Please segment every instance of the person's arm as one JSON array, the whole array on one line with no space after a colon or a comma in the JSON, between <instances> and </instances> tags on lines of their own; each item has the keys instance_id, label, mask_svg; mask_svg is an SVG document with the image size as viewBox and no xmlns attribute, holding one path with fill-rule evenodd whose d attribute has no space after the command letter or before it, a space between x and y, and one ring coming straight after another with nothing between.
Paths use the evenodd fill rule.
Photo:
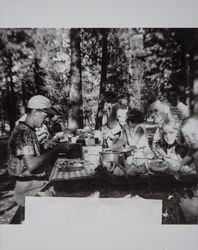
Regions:
<instances>
[{"instance_id":1,"label":"person's arm","mask_svg":"<svg viewBox=\"0 0 198 250\"><path fill-rule=\"evenodd\" d=\"M110 140L112 140L116 137L117 138L119 138L120 134L121 136L122 129L120 125L118 123L118 125L111 129L108 129L106 134L109 139L110 137Z\"/></svg>"},{"instance_id":2,"label":"person's arm","mask_svg":"<svg viewBox=\"0 0 198 250\"><path fill-rule=\"evenodd\" d=\"M123 136L125 143L125 144L129 145L133 145L133 139L131 135L129 126L127 125L126 124L123 128Z\"/></svg>"},{"instance_id":3,"label":"person's arm","mask_svg":"<svg viewBox=\"0 0 198 250\"><path fill-rule=\"evenodd\" d=\"M182 115L182 119L183 119L190 116L190 111L189 106L183 103L184 102L179 102L178 107L178 108Z\"/></svg>"},{"instance_id":4,"label":"person's arm","mask_svg":"<svg viewBox=\"0 0 198 250\"><path fill-rule=\"evenodd\" d=\"M127 134L127 130L126 132L127 128L123 128L122 131L122 132L123 145L129 145Z\"/></svg>"},{"instance_id":5,"label":"person's arm","mask_svg":"<svg viewBox=\"0 0 198 250\"><path fill-rule=\"evenodd\" d=\"M183 165L189 165L196 159L198 159L198 155L197 157L193 157L197 154L198 151L194 149L189 149L186 155L181 162L181 165L185 166Z\"/></svg>"},{"instance_id":6,"label":"person's arm","mask_svg":"<svg viewBox=\"0 0 198 250\"><path fill-rule=\"evenodd\" d=\"M152 148L155 149L158 145L161 138L161 135L160 130L158 127L154 134L152 144Z\"/></svg>"},{"instance_id":7,"label":"person's arm","mask_svg":"<svg viewBox=\"0 0 198 250\"><path fill-rule=\"evenodd\" d=\"M185 106L184 112L185 118L190 116L190 110L188 106L186 104L186 108Z\"/></svg>"},{"instance_id":8,"label":"person's arm","mask_svg":"<svg viewBox=\"0 0 198 250\"><path fill-rule=\"evenodd\" d=\"M24 163L28 170L29 171L31 172L38 168L55 160L60 152L65 152L69 151L69 144L63 143L65 144L61 143L63 144L58 145L54 148L43 154L39 156L35 156L28 154L30 155L24 155L23 158Z\"/></svg>"},{"instance_id":9,"label":"person's arm","mask_svg":"<svg viewBox=\"0 0 198 250\"><path fill-rule=\"evenodd\" d=\"M133 145L131 146L136 146L138 143L141 137L143 136L144 132L143 128L140 127L139 126L135 132L134 136L133 137Z\"/></svg>"},{"instance_id":10,"label":"person's arm","mask_svg":"<svg viewBox=\"0 0 198 250\"><path fill-rule=\"evenodd\" d=\"M57 133L50 139L43 144L45 150L55 147L60 141L62 139L66 139L63 137L67 137L65 135L67 134L63 132L59 132Z\"/></svg>"},{"instance_id":11,"label":"person's arm","mask_svg":"<svg viewBox=\"0 0 198 250\"><path fill-rule=\"evenodd\" d=\"M183 166L191 164L193 161L192 157L188 155L187 154L181 162L181 166L182 164Z\"/></svg>"}]
</instances>

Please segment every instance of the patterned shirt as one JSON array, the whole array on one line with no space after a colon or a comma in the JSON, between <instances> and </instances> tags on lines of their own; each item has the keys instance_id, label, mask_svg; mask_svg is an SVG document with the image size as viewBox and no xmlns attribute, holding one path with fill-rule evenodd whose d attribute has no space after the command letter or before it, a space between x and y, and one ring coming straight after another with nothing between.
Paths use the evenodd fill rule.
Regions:
<instances>
[{"instance_id":1,"label":"patterned shirt","mask_svg":"<svg viewBox=\"0 0 198 250\"><path fill-rule=\"evenodd\" d=\"M39 156L40 154L40 148L38 140L34 129L24 122L19 122L19 123L14 129L9 140L8 147L8 171L10 175L21 177L25 177L30 175L30 174L27 170L27 168L23 160L23 156L26 155Z\"/></svg>"}]
</instances>

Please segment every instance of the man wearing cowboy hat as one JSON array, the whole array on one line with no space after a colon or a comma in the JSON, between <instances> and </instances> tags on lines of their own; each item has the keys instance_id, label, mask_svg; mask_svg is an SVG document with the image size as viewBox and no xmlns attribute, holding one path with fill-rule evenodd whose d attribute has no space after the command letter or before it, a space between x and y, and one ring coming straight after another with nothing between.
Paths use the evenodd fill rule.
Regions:
<instances>
[{"instance_id":1,"label":"man wearing cowboy hat","mask_svg":"<svg viewBox=\"0 0 198 250\"><path fill-rule=\"evenodd\" d=\"M45 168L56 159L59 152L68 152L69 148L69 144L63 144L55 146L54 148L42 154L40 146L36 132L36 128L41 128L46 118L50 114L55 114L49 99L41 95L35 95L28 101L27 108L27 115L24 121L19 121L12 132L9 140L8 147L8 171L10 175L15 176L16 180L15 190L14 195L15 200L19 205L24 206L25 200L25 196L33 196L37 194L42 188L46 183Z\"/></svg>"}]
</instances>

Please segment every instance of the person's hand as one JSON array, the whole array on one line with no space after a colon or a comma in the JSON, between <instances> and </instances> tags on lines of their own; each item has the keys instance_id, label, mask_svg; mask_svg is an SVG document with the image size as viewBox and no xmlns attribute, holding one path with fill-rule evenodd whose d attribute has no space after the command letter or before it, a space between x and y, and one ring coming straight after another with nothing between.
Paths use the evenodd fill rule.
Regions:
<instances>
[{"instance_id":1,"label":"person's hand","mask_svg":"<svg viewBox=\"0 0 198 250\"><path fill-rule=\"evenodd\" d=\"M118 141L118 140L120 136L119 135L115 135L112 140L114 144L115 143Z\"/></svg>"},{"instance_id":2,"label":"person's hand","mask_svg":"<svg viewBox=\"0 0 198 250\"><path fill-rule=\"evenodd\" d=\"M176 172L180 171L181 167L181 164L180 163L173 165L172 165L169 163L168 167L171 172Z\"/></svg>"},{"instance_id":3,"label":"person's hand","mask_svg":"<svg viewBox=\"0 0 198 250\"><path fill-rule=\"evenodd\" d=\"M63 131L62 138L60 138L60 142L65 142L70 141L73 136L72 132L68 130L64 132Z\"/></svg>"},{"instance_id":4,"label":"person's hand","mask_svg":"<svg viewBox=\"0 0 198 250\"><path fill-rule=\"evenodd\" d=\"M188 173L193 171L193 169L186 165L185 166L181 166L180 171L182 173Z\"/></svg>"},{"instance_id":5,"label":"person's hand","mask_svg":"<svg viewBox=\"0 0 198 250\"><path fill-rule=\"evenodd\" d=\"M179 165L180 166L181 165L179 159L172 159L174 158L164 156L163 159L164 161L168 163L172 166L175 167L173 166L178 166Z\"/></svg>"},{"instance_id":6,"label":"person's hand","mask_svg":"<svg viewBox=\"0 0 198 250\"><path fill-rule=\"evenodd\" d=\"M59 132L55 134L53 138L53 139L57 141L57 140L65 138L64 137L64 132Z\"/></svg>"},{"instance_id":7,"label":"person's hand","mask_svg":"<svg viewBox=\"0 0 198 250\"><path fill-rule=\"evenodd\" d=\"M114 134L110 131L112 130L106 130L105 133L107 138L110 138L112 141L114 137Z\"/></svg>"},{"instance_id":8,"label":"person's hand","mask_svg":"<svg viewBox=\"0 0 198 250\"><path fill-rule=\"evenodd\" d=\"M51 149L55 147L58 143L58 141L57 141L52 138L51 140L45 142L44 144L44 148L47 149Z\"/></svg>"},{"instance_id":9,"label":"person's hand","mask_svg":"<svg viewBox=\"0 0 198 250\"><path fill-rule=\"evenodd\" d=\"M23 177L28 177L32 175L32 173L28 170L26 169L23 173Z\"/></svg>"}]
</instances>

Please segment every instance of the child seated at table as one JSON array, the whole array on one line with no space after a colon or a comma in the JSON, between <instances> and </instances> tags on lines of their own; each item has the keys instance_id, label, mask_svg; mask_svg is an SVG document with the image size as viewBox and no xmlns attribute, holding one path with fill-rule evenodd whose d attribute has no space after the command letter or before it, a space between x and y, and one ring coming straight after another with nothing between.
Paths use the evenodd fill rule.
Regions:
<instances>
[{"instance_id":1,"label":"child seated at table","mask_svg":"<svg viewBox=\"0 0 198 250\"><path fill-rule=\"evenodd\" d=\"M178 143L178 137L179 129L176 125L175 123L164 123L161 128L160 133L160 139L153 150L156 157L163 160L169 164L174 167L179 167L181 161L183 156L186 154L188 149L186 147L182 146ZM184 149L185 150L187 151L183 153Z\"/></svg>"},{"instance_id":2,"label":"child seated at table","mask_svg":"<svg viewBox=\"0 0 198 250\"><path fill-rule=\"evenodd\" d=\"M137 165L145 163L146 160L147 162L147 158L152 158L153 156L152 150L150 149L147 134L146 129L143 123L144 121L144 114L140 111L136 109L132 109L128 112L127 117L127 122L123 127L123 141L124 141L126 145L133 146L136 148L134 153L133 156L134 160L136 157L136 163ZM128 160L129 162L131 157L130 156Z\"/></svg>"},{"instance_id":3,"label":"child seated at table","mask_svg":"<svg viewBox=\"0 0 198 250\"><path fill-rule=\"evenodd\" d=\"M117 119L118 123L114 128L110 129L108 129L107 134L106 132L108 142L108 146L114 150L122 148L126 143L123 139L123 135L122 130L123 127L126 123L128 108L119 108L117 112Z\"/></svg>"}]
</instances>

